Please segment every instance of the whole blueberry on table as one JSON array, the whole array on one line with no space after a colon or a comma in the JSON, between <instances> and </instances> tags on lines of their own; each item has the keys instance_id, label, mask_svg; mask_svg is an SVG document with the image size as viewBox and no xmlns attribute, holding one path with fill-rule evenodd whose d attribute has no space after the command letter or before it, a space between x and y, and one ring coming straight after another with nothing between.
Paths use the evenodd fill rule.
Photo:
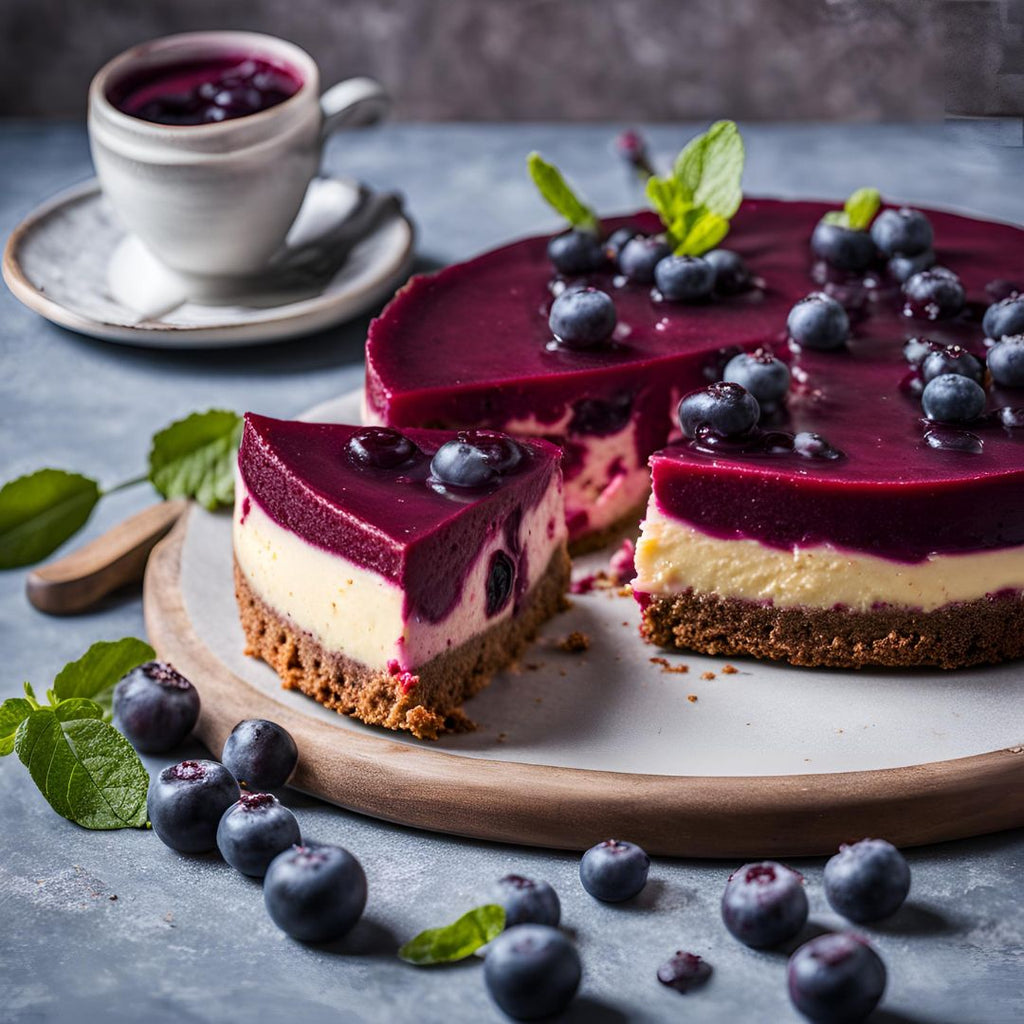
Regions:
<instances>
[{"instance_id":1,"label":"whole blueberry on table","mask_svg":"<svg viewBox=\"0 0 1024 1024\"><path fill-rule=\"evenodd\" d=\"M826 898L835 911L850 920L860 923L876 921L892 915L902 906L910 890L911 880L909 865L898 849L887 841L878 839L865 839L853 844L842 844L838 853L827 862L824 871L824 886Z\"/></svg>"},{"instance_id":2,"label":"whole blueberry on table","mask_svg":"<svg viewBox=\"0 0 1024 1024\"><path fill-rule=\"evenodd\" d=\"M359 862L349 851L334 845L305 844L282 852L271 862L264 879L264 902L269 915L276 925L293 938L308 942L322 942L340 938L352 929L362 915L367 900L367 884L365 874Z\"/></svg>"},{"instance_id":3,"label":"whole blueberry on table","mask_svg":"<svg viewBox=\"0 0 1024 1024\"><path fill-rule=\"evenodd\" d=\"M298 760L298 751L292 736L281 726L273 722L261 719L251 719L237 723L224 744L221 760L242 786L251 790L271 790L283 787L294 771Z\"/></svg>"},{"instance_id":4,"label":"whole blueberry on table","mask_svg":"<svg viewBox=\"0 0 1024 1024\"><path fill-rule=\"evenodd\" d=\"M730 876L722 897L721 908L723 921L731 934L740 941L753 948L765 948L775 946L792 938L800 932L807 920L809 909L802 876L791 869L776 862L766 861L744 865Z\"/></svg>"},{"instance_id":5,"label":"whole blueberry on table","mask_svg":"<svg viewBox=\"0 0 1024 1024\"><path fill-rule=\"evenodd\" d=\"M856 230L821 220L814 229L811 240L811 249L815 255L836 269L854 272L866 270L877 258L876 248L871 236L865 231Z\"/></svg>"},{"instance_id":6,"label":"whole blueberry on table","mask_svg":"<svg viewBox=\"0 0 1024 1024\"><path fill-rule=\"evenodd\" d=\"M964 289L957 275L947 268L936 266L913 275L904 282L903 289L905 300L904 311L907 315L933 320L954 316L962 310L966 298Z\"/></svg>"},{"instance_id":7,"label":"whole blueberry on table","mask_svg":"<svg viewBox=\"0 0 1024 1024\"><path fill-rule=\"evenodd\" d=\"M1004 337L1024 334L1024 295L1012 295L989 306L984 315L982 325L986 336L997 341Z\"/></svg>"},{"instance_id":8,"label":"whole blueberry on table","mask_svg":"<svg viewBox=\"0 0 1024 1024\"><path fill-rule=\"evenodd\" d=\"M154 832L165 845L184 853L202 853L216 848L218 824L225 811L239 799L240 791L236 780L223 765L207 760L187 760L164 769L151 780L148 793L147 812Z\"/></svg>"},{"instance_id":9,"label":"whole blueberry on table","mask_svg":"<svg viewBox=\"0 0 1024 1024\"><path fill-rule=\"evenodd\" d=\"M703 258L695 256L677 256L673 255L664 257L655 267L654 272L655 285L663 297L670 301L690 302L708 298L714 289L716 273L711 264Z\"/></svg>"},{"instance_id":10,"label":"whole blueberry on table","mask_svg":"<svg viewBox=\"0 0 1024 1024\"><path fill-rule=\"evenodd\" d=\"M597 844L585 852L580 862L579 873L582 886L594 898L607 902L623 902L636 896L644 887L647 881L651 859L642 848L629 842L610 839Z\"/></svg>"},{"instance_id":11,"label":"whole blueberry on table","mask_svg":"<svg viewBox=\"0 0 1024 1024\"><path fill-rule=\"evenodd\" d=\"M988 350L987 363L994 382L1001 386L1011 388L1024 387L1024 334L1015 336L1005 336Z\"/></svg>"},{"instance_id":12,"label":"whole blueberry on table","mask_svg":"<svg viewBox=\"0 0 1024 1024\"><path fill-rule=\"evenodd\" d=\"M936 264L936 257L933 250L929 249L913 256L894 256L887 263L887 270L891 278L902 284L915 274L931 268Z\"/></svg>"},{"instance_id":13,"label":"whole blueberry on table","mask_svg":"<svg viewBox=\"0 0 1024 1024\"><path fill-rule=\"evenodd\" d=\"M892 208L881 211L871 225L870 233L876 247L886 257L901 256L912 257L931 249L933 242L933 231L929 220L922 212L905 207L897 209Z\"/></svg>"},{"instance_id":14,"label":"whole blueberry on table","mask_svg":"<svg viewBox=\"0 0 1024 1024\"><path fill-rule=\"evenodd\" d=\"M947 373L934 378L925 386L921 396L922 407L926 418L937 422L950 423L967 422L976 419L984 411L986 403L986 394L983 388L972 379L956 374Z\"/></svg>"},{"instance_id":15,"label":"whole blueberry on table","mask_svg":"<svg viewBox=\"0 0 1024 1024\"><path fill-rule=\"evenodd\" d=\"M836 299L819 292L809 295L795 304L788 315L787 326L790 337L803 347L818 350L834 350L842 347L848 339L850 330L849 317L844 307Z\"/></svg>"},{"instance_id":16,"label":"whole blueberry on table","mask_svg":"<svg viewBox=\"0 0 1024 1024\"><path fill-rule=\"evenodd\" d=\"M754 396L738 383L723 381L690 393L681 400L678 409L678 418L682 432L690 440L709 432L725 438L743 436L755 427L760 415L760 407Z\"/></svg>"},{"instance_id":17,"label":"whole blueberry on table","mask_svg":"<svg viewBox=\"0 0 1024 1024\"><path fill-rule=\"evenodd\" d=\"M596 288L589 287L565 291L553 301L549 316L549 326L556 339L565 347L573 349L584 349L601 345L609 340L617 323L617 315L613 301L608 294Z\"/></svg>"},{"instance_id":18,"label":"whole blueberry on table","mask_svg":"<svg viewBox=\"0 0 1024 1024\"><path fill-rule=\"evenodd\" d=\"M614 230L605 240L603 244L604 253L608 261L617 265L620 254L627 243L640 234L635 228L627 227L621 227Z\"/></svg>"},{"instance_id":19,"label":"whole blueberry on table","mask_svg":"<svg viewBox=\"0 0 1024 1024\"><path fill-rule=\"evenodd\" d=\"M641 284L653 284L656 264L671 254L671 248L665 240L656 236L637 236L625 243L618 255L618 269L630 281Z\"/></svg>"},{"instance_id":20,"label":"whole blueberry on table","mask_svg":"<svg viewBox=\"0 0 1024 1024\"><path fill-rule=\"evenodd\" d=\"M492 999L505 1014L517 1020L534 1020L560 1013L568 1006L578 989L582 974L582 966L578 952L568 938L555 928L537 924L521 924L508 929L496 937L488 947L484 965L485 984Z\"/></svg>"},{"instance_id":21,"label":"whole blueberry on table","mask_svg":"<svg viewBox=\"0 0 1024 1024\"><path fill-rule=\"evenodd\" d=\"M741 385L754 397L761 406L771 406L780 403L788 392L790 384L790 372L786 364L765 349L759 349L752 353L742 353L732 358L725 367L723 380Z\"/></svg>"},{"instance_id":22,"label":"whole blueberry on table","mask_svg":"<svg viewBox=\"0 0 1024 1024\"><path fill-rule=\"evenodd\" d=\"M194 728L200 709L200 699L195 687L168 663L153 661L136 667L117 683L113 697L113 720L115 725L129 740L137 750L146 753L165 753L180 745Z\"/></svg>"},{"instance_id":23,"label":"whole blueberry on table","mask_svg":"<svg viewBox=\"0 0 1024 1024\"><path fill-rule=\"evenodd\" d=\"M858 936L846 934L826 934L812 940L797 949L790 958L787 970L788 989L792 1001L797 1010L815 1024L855 1024L866 1019L880 1002L886 983L886 970L883 961L869 944Z\"/></svg>"},{"instance_id":24,"label":"whole blueberry on table","mask_svg":"<svg viewBox=\"0 0 1024 1024\"><path fill-rule=\"evenodd\" d=\"M218 849L226 862L243 874L254 877L263 877L272 860L279 854L301 841L299 826L294 814L269 793L253 793L243 792L238 801L226 810L218 826L216 838Z\"/></svg>"},{"instance_id":25,"label":"whole blueberry on table","mask_svg":"<svg viewBox=\"0 0 1024 1024\"><path fill-rule=\"evenodd\" d=\"M936 348L925 356L920 365L921 380L926 384L936 377L946 373L956 374L967 377L981 384L984 379L984 367L978 359L960 345L955 344Z\"/></svg>"},{"instance_id":26,"label":"whole blueberry on table","mask_svg":"<svg viewBox=\"0 0 1024 1024\"><path fill-rule=\"evenodd\" d=\"M555 236L549 241L547 249L548 257L558 272L565 275L574 275L590 273L603 268L606 263L605 250L597 236L592 232L573 229Z\"/></svg>"},{"instance_id":27,"label":"whole blueberry on table","mask_svg":"<svg viewBox=\"0 0 1024 1024\"><path fill-rule=\"evenodd\" d=\"M417 446L409 439L395 429L386 427L366 427L354 434L348 442L348 450L351 458L358 464L383 469L393 469L408 464L419 452Z\"/></svg>"},{"instance_id":28,"label":"whole blueberry on table","mask_svg":"<svg viewBox=\"0 0 1024 1024\"><path fill-rule=\"evenodd\" d=\"M752 286L753 276L745 260L736 252L725 249L713 249L704 254L703 259L710 264L715 273L714 290L722 295L735 295L747 290Z\"/></svg>"},{"instance_id":29,"label":"whole blueberry on table","mask_svg":"<svg viewBox=\"0 0 1024 1024\"><path fill-rule=\"evenodd\" d=\"M537 881L513 874L506 876L499 880L495 888L495 901L504 907L506 916L506 927L527 923L538 924L557 927L560 920L560 902L556 892L547 882Z\"/></svg>"}]
</instances>

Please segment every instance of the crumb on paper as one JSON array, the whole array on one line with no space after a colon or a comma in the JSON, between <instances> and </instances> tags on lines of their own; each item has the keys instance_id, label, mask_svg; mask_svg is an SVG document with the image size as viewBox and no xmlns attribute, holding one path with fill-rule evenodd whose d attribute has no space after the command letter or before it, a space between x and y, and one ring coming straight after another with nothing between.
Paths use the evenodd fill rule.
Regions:
<instances>
[{"instance_id":1,"label":"crumb on paper","mask_svg":"<svg viewBox=\"0 0 1024 1024\"><path fill-rule=\"evenodd\" d=\"M560 649L569 653L580 653L589 649L590 645L590 639L588 635L578 630L570 633L563 639L559 643Z\"/></svg>"},{"instance_id":2,"label":"crumb on paper","mask_svg":"<svg viewBox=\"0 0 1024 1024\"><path fill-rule=\"evenodd\" d=\"M722 667L721 672L728 675L737 674L739 670L732 665L727 663Z\"/></svg>"},{"instance_id":3,"label":"crumb on paper","mask_svg":"<svg viewBox=\"0 0 1024 1024\"><path fill-rule=\"evenodd\" d=\"M687 700L691 703L695 703L699 700L696 694L687 694Z\"/></svg>"},{"instance_id":4,"label":"crumb on paper","mask_svg":"<svg viewBox=\"0 0 1024 1024\"><path fill-rule=\"evenodd\" d=\"M687 674L690 668L685 664L680 664L674 665L664 657L649 657L650 663L660 666L663 672L678 674Z\"/></svg>"},{"instance_id":5,"label":"crumb on paper","mask_svg":"<svg viewBox=\"0 0 1024 1024\"><path fill-rule=\"evenodd\" d=\"M706 680L712 680L716 678L715 673L710 671L706 671L701 675L701 679Z\"/></svg>"}]
</instances>

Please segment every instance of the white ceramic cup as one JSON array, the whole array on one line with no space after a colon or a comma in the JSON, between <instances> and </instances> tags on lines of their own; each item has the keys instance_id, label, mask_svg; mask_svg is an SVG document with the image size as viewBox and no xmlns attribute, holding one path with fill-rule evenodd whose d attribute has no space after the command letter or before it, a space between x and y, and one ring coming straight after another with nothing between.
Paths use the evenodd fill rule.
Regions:
<instances>
[{"instance_id":1,"label":"white ceramic cup","mask_svg":"<svg viewBox=\"0 0 1024 1024\"><path fill-rule=\"evenodd\" d=\"M368 78L346 79L319 95L319 71L313 59L299 47L275 37L249 32L213 31L172 35L131 48L113 59L96 74L90 86L88 125L92 156L103 191L124 225L159 261L182 278L192 298L237 291L239 280L259 272L282 247L310 183L319 170L325 137L336 130L372 123L386 114L390 101L380 84ZM241 54L282 62L295 72L302 85L289 99L256 113L214 123L180 126L153 123L120 111L110 99L111 90L129 77L165 66Z\"/></svg>"}]
</instances>

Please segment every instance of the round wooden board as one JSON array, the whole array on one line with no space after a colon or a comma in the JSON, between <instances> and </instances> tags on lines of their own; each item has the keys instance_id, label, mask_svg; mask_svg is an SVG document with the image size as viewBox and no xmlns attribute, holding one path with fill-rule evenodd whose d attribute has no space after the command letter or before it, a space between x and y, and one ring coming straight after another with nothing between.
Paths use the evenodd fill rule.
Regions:
<instances>
[{"instance_id":1,"label":"round wooden board","mask_svg":"<svg viewBox=\"0 0 1024 1024\"><path fill-rule=\"evenodd\" d=\"M145 624L154 647L198 685L203 703L198 733L211 750L219 752L230 729L242 718L265 717L279 722L295 736L301 755L293 786L349 809L405 825L494 841L581 850L610 835L628 838L661 855L742 858L832 853L840 842L879 834L902 846L968 837L1024 824L1024 747L1017 746L949 760L876 770L773 775L665 775L560 767L452 753L431 745L393 739L385 732L339 728L324 717L277 700L230 670L199 635L188 613L182 587L182 555L191 516L187 513L151 556L145 579Z\"/></svg>"}]
</instances>

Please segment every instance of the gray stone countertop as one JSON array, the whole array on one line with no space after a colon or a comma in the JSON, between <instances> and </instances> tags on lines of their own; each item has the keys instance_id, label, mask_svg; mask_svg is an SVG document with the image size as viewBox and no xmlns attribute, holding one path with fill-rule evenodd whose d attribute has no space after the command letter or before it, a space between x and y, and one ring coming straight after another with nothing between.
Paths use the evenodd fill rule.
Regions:
<instances>
[{"instance_id":1,"label":"gray stone countertop","mask_svg":"<svg viewBox=\"0 0 1024 1024\"><path fill-rule=\"evenodd\" d=\"M731 939L719 920L718 899L732 863L656 859L647 889L632 906L605 906L590 899L578 884L576 855L453 839L376 822L292 793L288 797L306 835L349 847L365 865L371 890L365 919L345 941L325 949L301 946L277 931L263 911L260 889L213 857L179 857L145 831L88 833L54 815L13 756L0 764L0 1020L97 1022L372 1021L500 1021L485 992L479 963L415 970L394 958L397 945L422 928L447 922L484 898L493 879L512 871L549 880L562 896L564 924L575 933L586 971L580 995L566 1021L797 1021L785 995L784 954L751 952ZM189 411L216 405L288 416L359 384L366 319L309 338L252 349L178 353L112 346L44 323L5 292L0 297L0 463L3 480L48 465L84 471L110 486L141 471L152 432ZM559 162L603 212L639 205L639 193L610 152L613 126L402 126L334 139L327 158L330 170L403 191L419 226L422 265L441 265L553 222L525 178L522 159L534 147ZM909 851L915 881L910 903L884 926L866 929L889 966L889 990L875 1022L996 1022L1024 1020L1024 835L1021 831ZM900 200L950 206L1024 222L1024 152L939 126L831 127L766 125L748 128L748 193L840 197L867 183ZM44 617L27 606L21 570L0 574L1 698L18 693L25 678L44 690L60 667L98 640L145 634L138 594L119 595L93 613L65 620ZM82 126L10 123L0 126L0 233L5 237L34 205L92 173ZM705 989L683 996L659 986L654 971L676 948L697 951L713 964L716 974ZM104 500L77 544L153 500L147 487L137 487ZM821 860L797 862L808 879L814 927L839 927L821 895ZM673 154L697 126L651 128L649 138L662 159ZM173 759L145 758L151 771Z\"/></svg>"}]
</instances>

